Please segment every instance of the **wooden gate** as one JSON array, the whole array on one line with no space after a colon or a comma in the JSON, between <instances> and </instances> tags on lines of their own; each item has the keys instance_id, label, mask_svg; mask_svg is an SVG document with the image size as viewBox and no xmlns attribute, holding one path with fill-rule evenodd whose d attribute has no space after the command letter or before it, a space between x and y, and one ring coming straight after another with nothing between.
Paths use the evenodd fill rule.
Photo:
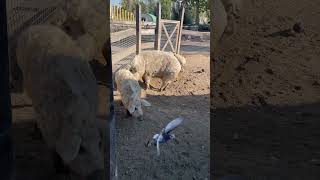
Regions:
<instances>
[{"instance_id":1,"label":"wooden gate","mask_svg":"<svg viewBox=\"0 0 320 180\"><path fill-rule=\"evenodd\" d=\"M165 51L165 50L169 44L170 45L171 51L175 53L180 53L181 39L183 25L185 8L183 7L180 14L180 21L172 20L161 19L161 5L158 1L157 6L157 21L155 33L156 37L155 40L155 50L158 50ZM164 45L161 47L162 28L165 35L165 40L166 38ZM169 33L166 24L173 24L174 26L173 30ZM176 35L174 40L173 37L174 35Z\"/></svg>"}]
</instances>

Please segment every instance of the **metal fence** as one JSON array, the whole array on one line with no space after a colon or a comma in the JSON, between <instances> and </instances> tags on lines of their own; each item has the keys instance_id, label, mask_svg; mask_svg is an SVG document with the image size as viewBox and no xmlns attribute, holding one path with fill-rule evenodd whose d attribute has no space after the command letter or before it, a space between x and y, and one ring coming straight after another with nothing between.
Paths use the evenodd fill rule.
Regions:
<instances>
[{"instance_id":1,"label":"metal fence","mask_svg":"<svg viewBox=\"0 0 320 180\"><path fill-rule=\"evenodd\" d=\"M6 24L8 41L6 45L8 51L9 57L8 61L10 66L10 78L14 78L17 69L13 68L15 65L13 60L15 57L15 53L16 39L21 32L28 27L32 25L41 24L46 24L55 21L59 18L59 8L60 2L66 0L6 0L6 11L2 12L6 14ZM10 166L10 164L4 164L0 164L0 169L4 170L6 168L2 168L2 166ZM110 129L115 127L111 125L115 120L110 121ZM114 133L114 131L108 129L108 132ZM114 119L112 112L110 118ZM1 137L0 145L3 146ZM114 151L114 148L110 148L110 151ZM6 161L2 161L2 155L0 161L6 163ZM5 88L1 86L1 96L2 94L2 88ZM112 104L112 102L107 102L107 104ZM110 165L115 166L115 162ZM0 170L0 178L2 172ZM111 1L106 0L106 3ZM1 131L0 136L3 136ZM11 93L14 92L12 88ZM4 107L0 109L5 110ZM110 160L114 159L112 156ZM107 155L108 159L110 157ZM111 134L111 138L113 137ZM3 24L0 25L3 26Z\"/></svg>"}]
</instances>

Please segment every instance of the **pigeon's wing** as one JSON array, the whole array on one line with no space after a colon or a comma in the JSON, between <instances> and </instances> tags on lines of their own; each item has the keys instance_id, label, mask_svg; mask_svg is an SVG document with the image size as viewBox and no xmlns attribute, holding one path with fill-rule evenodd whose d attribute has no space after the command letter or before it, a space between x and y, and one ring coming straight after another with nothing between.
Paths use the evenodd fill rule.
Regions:
<instances>
[{"instance_id":1,"label":"pigeon's wing","mask_svg":"<svg viewBox=\"0 0 320 180\"><path fill-rule=\"evenodd\" d=\"M182 123L183 119L184 118L178 117L180 118L177 118L173 120L169 123L167 125L164 130L165 133L168 133L172 131L173 130Z\"/></svg>"}]
</instances>

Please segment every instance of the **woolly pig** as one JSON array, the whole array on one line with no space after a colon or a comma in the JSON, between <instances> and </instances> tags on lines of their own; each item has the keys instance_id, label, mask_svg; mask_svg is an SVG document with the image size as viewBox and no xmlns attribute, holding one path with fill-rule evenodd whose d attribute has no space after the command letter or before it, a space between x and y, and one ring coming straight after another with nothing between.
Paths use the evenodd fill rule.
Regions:
<instances>
[{"instance_id":1,"label":"woolly pig","mask_svg":"<svg viewBox=\"0 0 320 180\"><path fill-rule=\"evenodd\" d=\"M184 66L185 68L186 61L185 57L182 56L182 55L175 53L174 54L174 55L180 63L181 65L181 71L179 72L183 72L184 70Z\"/></svg>"},{"instance_id":2,"label":"woolly pig","mask_svg":"<svg viewBox=\"0 0 320 180\"><path fill-rule=\"evenodd\" d=\"M104 167L103 156L101 149L101 135L97 125L96 115L97 109L97 88L95 76L91 70L86 58L82 51L73 40L58 27L50 25L36 25L31 26L21 33L18 39L16 52L18 65L21 69L23 74L23 82L26 93L31 98L37 117L37 124L41 131L43 137L50 150L51 150L60 157L64 164L74 172L84 177L101 172Z\"/></svg>"},{"instance_id":3,"label":"woolly pig","mask_svg":"<svg viewBox=\"0 0 320 180\"><path fill-rule=\"evenodd\" d=\"M141 79L141 77L146 84L148 90L149 89L150 83L151 78L154 77L160 78L162 80L162 84L160 88L160 92L161 91L165 90L168 85L174 80L176 79L178 75L181 70L181 65L180 63L175 56L171 53L160 51L145 51L136 56L130 63L131 68L130 71L134 73L136 79Z\"/></svg>"},{"instance_id":4,"label":"woolly pig","mask_svg":"<svg viewBox=\"0 0 320 180\"><path fill-rule=\"evenodd\" d=\"M143 116L142 105L145 106L151 106L151 104L147 101L141 98L141 88L137 80L133 74L127 69L121 69L116 72L115 73L115 81L117 86L117 90L119 91L121 95L121 99L123 104L127 110L128 114L132 115L136 118L140 118L140 120Z\"/></svg>"},{"instance_id":5,"label":"woolly pig","mask_svg":"<svg viewBox=\"0 0 320 180\"><path fill-rule=\"evenodd\" d=\"M65 8L67 15L67 19L64 25L68 30L70 35L76 38L78 37L78 33L89 34L94 38L96 46L96 53L94 58L98 60L104 60L105 58L103 54L104 45L106 41L107 35L106 36L107 30L107 25L106 21L107 15L107 5L105 1L101 0L66 0Z\"/></svg>"}]
</instances>

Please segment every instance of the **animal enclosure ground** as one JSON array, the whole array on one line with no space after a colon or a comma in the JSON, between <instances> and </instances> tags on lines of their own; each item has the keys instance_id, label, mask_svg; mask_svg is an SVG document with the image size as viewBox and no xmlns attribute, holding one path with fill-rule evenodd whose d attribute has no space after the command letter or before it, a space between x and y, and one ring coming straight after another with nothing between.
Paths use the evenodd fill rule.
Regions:
<instances>
[{"instance_id":1,"label":"animal enclosure ground","mask_svg":"<svg viewBox=\"0 0 320 180\"><path fill-rule=\"evenodd\" d=\"M239 31L220 44L213 66L212 77L213 85L211 93L212 103L212 127L214 147L213 153L214 161L214 178L229 174L238 174L246 176L260 177L260 179L287 179L296 180L303 179L314 180L319 179L320 173L320 120L320 63L319 59L320 53L320 28L319 21L320 15L319 11L320 5L319 1L304 1L292 0L272 1L255 0L251 1L244 1L241 17L239 21ZM292 30L295 23L300 23L305 33L297 33Z\"/></svg>"},{"instance_id":2,"label":"animal enclosure ground","mask_svg":"<svg viewBox=\"0 0 320 180\"><path fill-rule=\"evenodd\" d=\"M209 163L210 159L209 134L209 122L210 116L209 111L210 73L209 58L208 54L197 53L185 55L187 59L186 67L184 72L180 73L178 79L174 82L163 92L159 92L155 90L147 90L147 99L153 106L144 108L144 120L140 121L126 116L125 108L120 106L120 97L115 97L117 136L116 140L117 144L117 154L119 179L127 180L132 179L146 179L150 180L157 179L162 180L197 179L209 179ZM180 143L178 144L172 141L160 146L161 154L160 158L156 156L156 146L145 147L145 143L152 138L154 134L159 132L166 124L178 116L183 116L185 120L182 125L173 131ZM160 87L160 80L154 79L150 84L156 87ZM184 50L182 45L182 54L184 54Z\"/></svg>"}]
</instances>

